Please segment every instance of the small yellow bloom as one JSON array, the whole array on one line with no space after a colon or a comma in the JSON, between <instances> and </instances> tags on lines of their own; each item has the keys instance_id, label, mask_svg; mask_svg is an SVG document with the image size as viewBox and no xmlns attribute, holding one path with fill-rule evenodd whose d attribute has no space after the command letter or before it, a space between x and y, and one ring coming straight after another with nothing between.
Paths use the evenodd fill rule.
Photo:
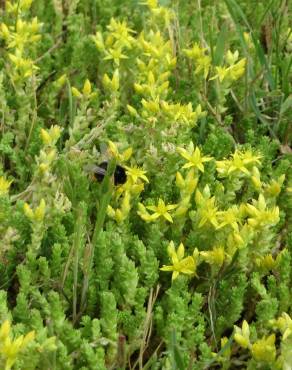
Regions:
<instances>
[{"instance_id":1,"label":"small yellow bloom","mask_svg":"<svg viewBox=\"0 0 292 370\"><path fill-rule=\"evenodd\" d=\"M183 51L186 55L188 57L191 59L197 60L205 55L206 48L202 48L198 43L194 43L193 47L190 49L183 49Z\"/></svg>"},{"instance_id":2,"label":"small yellow bloom","mask_svg":"<svg viewBox=\"0 0 292 370\"><path fill-rule=\"evenodd\" d=\"M260 172L256 166L255 165L252 169L252 174L251 179L256 189L259 190L262 188L262 183L260 177Z\"/></svg>"},{"instance_id":3,"label":"small yellow bloom","mask_svg":"<svg viewBox=\"0 0 292 370\"><path fill-rule=\"evenodd\" d=\"M12 182L12 180L10 181L8 181L3 177L1 175L0 180L0 196L7 194L9 190L10 186Z\"/></svg>"},{"instance_id":4,"label":"small yellow bloom","mask_svg":"<svg viewBox=\"0 0 292 370\"><path fill-rule=\"evenodd\" d=\"M4 341L9 335L10 334L10 330L11 326L9 320L5 320L1 326L0 329L0 341Z\"/></svg>"},{"instance_id":5,"label":"small yellow bloom","mask_svg":"<svg viewBox=\"0 0 292 370\"><path fill-rule=\"evenodd\" d=\"M219 215L219 220L220 224L218 228L221 228L226 226L229 225L233 228L235 232L238 232L239 231L239 227L238 226L240 223L240 212L237 206L233 206L231 207L225 211L221 211L217 212L218 217Z\"/></svg>"},{"instance_id":6,"label":"small yellow bloom","mask_svg":"<svg viewBox=\"0 0 292 370\"><path fill-rule=\"evenodd\" d=\"M39 222L43 220L45 215L46 204L44 199L41 199L40 204L35 210L34 215L35 220Z\"/></svg>"},{"instance_id":7,"label":"small yellow bloom","mask_svg":"<svg viewBox=\"0 0 292 370\"><path fill-rule=\"evenodd\" d=\"M256 263L259 267L269 271L275 268L277 263L276 261L271 254L269 254L263 257L259 257L261 258L256 259Z\"/></svg>"},{"instance_id":8,"label":"small yellow bloom","mask_svg":"<svg viewBox=\"0 0 292 370\"><path fill-rule=\"evenodd\" d=\"M145 175L146 173L147 172L141 169L136 166L132 167L124 166L126 170L126 174L131 178L134 184L136 183L138 179L141 179L148 183L149 183L149 181L147 177Z\"/></svg>"},{"instance_id":9,"label":"small yellow bloom","mask_svg":"<svg viewBox=\"0 0 292 370\"><path fill-rule=\"evenodd\" d=\"M165 271L172 271L172 280L175 280L178 276L181 273L189 275L192 275L196 273L196 262L193 256L189 256L184 258L184 245L181 243L178 248L176 252L175 250L174 243L171 241L168 247L168 253L172 261L172 265L168 266L164 265L160 269L160 270Z\"/></svg>"},{"instance_id":10,"label":"small yellow bloom","mask_svg":"<svg viewBox=\"0 0 292 370\"><path fill-rule=\"evenodd\" d=\"M223 247L216 247L211 251L204 251L200 252L200 256L209 264L211 265L215 265L219 267L221 267L224 261L225 257L225 252Z\"/></svg>"},{"instance_id":11,"label":"small yellow bloom","mask_svg":"<svg viewBox=\"0 0 292 370\"><path fill-rule=\"evenodd\" d=\"M27 202L26 204L25 202L23 209L26 216L27 217L32 221L40 222L43 221L45 215L46 205L44 198L43 200L42 198L38 207L37 206L34 212Z\"/></svg>"},{"instance_id":12,"label":"small yellow bloom","mask_svg":"<svg viewBox=\"0 0 292 370\"><path fill-rule=\"evenodd\" d=\"M217 66L215 67L217 74L209 79L209 80L213 80L218 78L220 82L224 82L222 81L227 78L229 74L229 69L230 68L226 67Z\"/></svg>"},{"instance_id":13,"label":"small yellow bloom","mask_svg":"<svg viewBox=\"0 0 292 370\"><path fill-rule=\"evenodd\" d=\"M14 340L11 340L10 335L11 326L9 321L7 320L1 325L0 332L0 351L2 360L4 360L5 370L10 370L14 364L17 359L18 353L24 350L29 343L34 340L35 336L35 332L33 331L29 332L24 338L23 334Z\"/></svg>"},{"instance_id":14,"label":"small yellow bloom","mask_svg":"<svg viewBox=\"0 0 292 370\"><path fill-rule=\"evenodd\" d=\"M232 175L234 173L244 174L250 177L252 168L253 174L256 174L254 169L254 165L260 164L260 160L261 156L254 154L249 150L244 152L237 150L232 154L232 159L228 159L220 161L216 161L217 172L222 176L225 177Z\"/></svg>"},{"instance_id":15,"label":"small yellow bloom","mask_svg":"<svg viewBox=\"0 0 292 370\"><path fill-rule=\"evenodd\" d=\"M50 144L51 142L51 138L49 134L45 129L41 129L40 134L42 140L44 144Z\"/></svg>"},{"instance_id":16,"label":"small yellow bloom","mask_svg":"<svg viewBox=\"0 0 292 370\"><path fill-rule=\"evenodd\" d=\"M239 53L237 49L233 54L231 51L231 50L228 50L225 57L226 62L230 65L233 65L237 62L239 55Z\"/></svg>"},{"instance_id":17,"label":"small yellow bloom","mask_svg":"<svg viewBox=\"0 0 292 370\"><path fill-rule=\"evenodd\" d=\"M248 224L254 228L254 229L262 227L268 225L274 225L278 223L280 218L279 217L279 207L276 206L270 209L267 208L265 199L263 195L264 194L260 194L258 200L259 201L253 200L252 203L254 204L246 204L246 210L249 216L248 220Z\"/></svg>"},{"instance_id":18,"label":"small yellow bloom","mask_svg":"<svg viewBox=\"0 0 292 370\"><path fill-rule=\"evenodd\" d=\"M67 79L67 75L65 74L61 75L54 83L54 84L57 88L61 88L65 83Z\"/></svg>"},{"instance_id":19,"label":"small yellow bloom","mask_svg":"<svg viewBox=\"0 0 292 370\"><path fill-rule=\"evenodd\" d=\"M277 181L273 179L270 184L267 185L265 189L265 193L272 197L276 197L280 194L282 186L285 180L285 176L284 174L280 176Z\"/></svg>"},{"instance_id":20,"label":"small yellow bloom","mask_svg":"<svg viewBox=\"0 0 292 370\"><path fill-rule=\"evenodd\" d=\"M102 80L103 85L110 93L116 92L119 90L120 82L119 71L120 70L116 69L113 74L112 79L105 73Z\"/></svg>"},{"instance_id":21,"label":"small yellow bloom","mask_svg":"<svg viewBox=\"0 0 292 370\"><path fill-rule=\"evenodd\" d=\"M78 89L74 87L73 88L72 86L71 91L73 95L74 96L78 98L82 98L82 95Z\"/></svg>"},{"instance_id":22,"label":"small yellow bloom","mask_svg":"<svg viewBox=\"0 0 292 370\"><path fill-rule=\"evenodd\" d=\"M129 112L132 116L137 117L138 115L138 114L137 110L133 107L131 105L127 104L127 108Z\"/></svg>"},{"instance_id":23,"label":"small yellow bloom","mask_svg":"<svg viewBox=\"0 0 292 370\"><path fill-rule=\"evenodd\" d=\"M42 140L45 145L50 145L55 144L58 140L61 134L61 128L57 125L52 125L49 130L41 129L40 134Z\"/></svg>"},{"instance_id":24,"label":"small yellow bloom","mask_svg":"<svg viewBox=\"0 0 292 370\"><path fill-rule=\"evenodd\" d=\"M251 350L253 358L257 361L265 362L271 365L274 363L276 356L275 338L275 334L273 334L268 337L262 337L264 338L258 340L251 346Z\"/></svg>"},{"instance_id":25,"label":"small yellow bloom","mask_svg":"<svg viewBox=\"0 0 292 370\"><path fill-rule=\"evenodd\" d=\"M287 313L283 312L281 317L280 317L276 320L270 320L270 322L273 326L275 328L279 329L281 332L283 336L282 339L284 341L289 337L292 335L292 319Z\"/></svg>"},{"instance_id":26,"label":"small yellow bloom","mask_svg":"<svg viewBox=\"0 0 292 370\"><path fill-rule=\"evenodd\" d=\"M249 338L250 334L249 326L246 320L244 320L242 324L242 328L237 327L239 326L234 326L235 331L234 338L237 343L244 348L248 348L250 346L250 342Z\"/></svg>"},{"instance_id":27,"label":"small yellow bloom","mask_svg":"<svg viewBox=\"0 0 292 370\"><path fill-rule=\"evenodd\" d=\"M212 197L208 199L204 199L204 198L199 201L198 200L201 194L199 190L197 190L196 195L196 202L198 205L198 214L200 221L198 227L202 227L207 223L211 223L216 229L219 228L218 215L218 213L216 205L216 201L215 197Z\"/></svg>"},{"instance_id":28,"label":"small yellow bloom","mask_svg":"<svg viewBox=\"0 0 292 370\"><path fill-rule=\"evenodd\" d=\"M111 141L108 141L109 149L109 151L113 156L119 163L125 162L129 160L131 156L133 151L131 147L127 149L122 153L119 153L118 149L116 144Z\"/></svg>"},{"instance_id":29,"label":"small yellow bloom","mask_svg":"<svg viewBox=\"0 0 292 370\"><path fill-rule=\"evenodd\" d=\"M34 212L33 211L29 205L28 203L25 203L23 207L24 213L26 216L27 217L31 220L33 220L34 216Z\"/></svg>"},{"instance_id":30,"label":"small yellow bloom","mask_svg":"<svg viewBox=\"0 0 292 370\"><path fill-rule=\"evenodd\" d=\"M122 52L121 48L118 48L114 49L110 48L107 52L106 50L106 57L102 58L105 60L113 60L116 65L119 66L120 64L120 60L124 59L128 59L128 57Z\"/></svg>"},{"instance_id":31,"label":"small yellow bloom","mask_svg":"<svg viewBox=\"0 0 292 370\"><path fill-rule=\"evenodd\" d=\"M178 205L176 204L172 204L166 205L163 200L159 198L157 206L147 206L146 208L154 212L155 213L151 215L151 218L154 220L160 217L162 217L166 219L168 221L172 223L173 223L173 220L169 212L170 211L176 208L177 208Z\"/></svg>"},{"instance_id":32,"label":"small yellow bloom","mask_svg":"<svg viewBox=\"0 0 292 370\"><path fill-rule=\"evenodd\" d=\"M84 84L83 89L82 91L83 95L88 96L86 97L90 96L92 90L90 81L87 79L86 79Z\"/></svg>"},{"instance_id":33,"label":"small yellow bloom","mask_svg":"<svg viewBox=\"0 0 292 370\"><path fill-rule=\"evenodd\" d=\"M202 172L204 172L204 167L203 163L207 162L212 160L212 158L207 156L201 156L201 152L199 148L197 146L196 149L189 152L183 148L178 147L177 150L181 156L187 160L188 162L181 168L188 168L193 167L197 168ZM190 149L194 149L192 144Z\"/></svg>"},{"instance_id":34,"label":"small yellow bloom","mask_svg":"<svg viewBox=\"0 0 292 370\"><path fill-rule=\"evenodd\" d=\"M146 208L142 203L138 203L138 210L137 212L138 214L144 221L149 222L154 221L154 218L147 212Z\"/></svg>"}]
</instances>

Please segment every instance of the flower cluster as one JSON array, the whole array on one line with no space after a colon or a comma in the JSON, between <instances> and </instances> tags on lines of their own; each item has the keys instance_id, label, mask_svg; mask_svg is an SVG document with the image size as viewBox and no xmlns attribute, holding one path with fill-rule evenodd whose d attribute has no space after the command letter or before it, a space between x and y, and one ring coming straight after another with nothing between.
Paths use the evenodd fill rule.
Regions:
<instances>
[{"instance_id":1,"label":"flower cluster","mask_svg":"<svg viewBox=\"0 0 292 370\"><path fill-rule=\"evenodd\" d=\"M234 339L242 348L249 349L253 358L257 364L267 364L276 368L285 368L286 364L288 364L290 354L285 349L286 344L290 341L291 330L292 326L291 325L292 321L290 316L284 312L278 319L274 319L269 322L275 330L279 329L282 335L281 339L282 353L277 358L276 341L276 337L274 333L271 334L258 339L253 342L250 337L251 335L249 325L245 319L242 324L242 328L234 326L235 333L234 334Z\"/></svg>"},{"instance_id":2,"label":"flower cluster","mask_svg":"<svg viewBox=\"0 0 292 370\"><path fill-rule=\"evenodd\" d=\"M26 349L30 342L34 340L35 336L35 332L33 330L24 336L22 335L13 340L11 338L11 323L7 320L2 323L0 330L0 361L2 365L3 370L9 370L12 368L18 357L20 357L22 352Z\"/></svg>"},{"instance_id":3,"label":"flower cluster","mask_svg":"<svg viewBox=\"0 0 292 370\"><path fill-rule=\"evenodd\" d=\"M33 46L39 42L41 38L40 32L42 25L35 16L30 22L23 19L26 11L30 8L32 1L21 1L16 3L7 2L7 9L8 13L13 14L16 10L17 14L17 20L14 25L9 26L5 23L0 23L0 36L5 42L8 52L8 57L11 63L11 76L15 82L21 82L31 77L38 68L29 56L29 54Z\"/></svg>"},{"instance_id":4,"label":"flower cluster","mask_svg":"<svg viewBox=\"0 0 292 370\"><path fill-rule=\"evenodd\" d=\"M146 171L136 166L128 166L122 163L127 162L132 155L132 148L127 149L121 153L119 151L115 143L109 140L109 151L114 158L120 163L123 164L127 177L125 183L117 187L115 191L115 197L116 203L120 205L115 209L110 205L108 205L107 213L109 217L120 223L124 221L128 218L131 208L131 201L133 201L133 198L138 196L144 189L144 184L149 182L146 176Z\"/></svg>"}]
</instances>

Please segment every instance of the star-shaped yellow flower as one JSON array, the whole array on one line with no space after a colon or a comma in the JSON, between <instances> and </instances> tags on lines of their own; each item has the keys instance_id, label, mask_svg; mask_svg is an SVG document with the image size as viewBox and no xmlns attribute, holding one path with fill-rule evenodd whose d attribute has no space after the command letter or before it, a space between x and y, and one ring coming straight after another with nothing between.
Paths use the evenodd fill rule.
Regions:
<instances>
[{"instance_id":1,"label":"star-shaped yellow flower","mask_svg":"<svg viewBox=\"0 0 292 370\"><path fill-rule=\"evenodd\" d=\"M193 256L189 256L185 258L184 257L184 245L181 243L178 248L176 252L175 250L174 243L171 241L168 247L168 253L171 259L172 263L173 264L168 266L164 265L160 269L160 270L165 271L172 271L172 280L175 280L178 276L181 273L190 275L195 274L196 270L196 262Z\"/></svg>"},{"instance_id":2,"label":"star-shaped yellow flower","mask_svg":"<svg viewBox=\"0 0 292 370\"><path fill-rule=\"evenodd\" d=\"M209 79L212 80L213 80L218 78L221 83L229 74L230 68L226 67L216 66L218 67L215 67L217 74Z\"/></svg>"},{"instance_id":3,"label":"star-shaped yellow flower","mask_svg":"<svg viewBox=\"0 0 292 370\"><path fill-rule=\"evenodd\" d=\"M141 179L148 183L149 183L149 181L147 177L145 175L146 173L147 172L141 169L136 166L132 167L124 166L126 170L126 174L131 178L134 184L136 183L138 179Z\"/></svg>"},{"instance_id":4,"label":"star-shaped yellow flower","mask_svg":"<svg viewBox=\"0 0 292 370\"><path fill-rule=\"evenodd\" d=\"M217 208L215 204L215 197L211 197L213 198L208 199L204 202L204 206L200 207L199 206L198 212L200 219L200 221L198 227L200 228L206 224L207 223L211 223L216 229L220 226L219 225L217 218L218 213L217 212Z\"/></svg>"},{"instance_id":5,"label":"star-shaped yellow flower","mask_svg":"<svg viewBox=\"0 0 292 370\"><path fill-rule=\"evenodd\" d=\"M181 168L188 168L193 167L197 168L202 172L204 172L204 167L203 163L212 160L212 158L207 156L201 156L200 148L196 147L195 151L192 144L191 147L191 152L188 151L183 148L177 148L177 150L181 156L187 160L188 162Z\"/></svg>"},{"instance_id":6,"label":"star-shaped yellow flower","mask_svg":"<svg viewBox=\"0 0 292 370\"><path fill-rule=\"evenodd\" d=\"M120 60L123 59L128 59L128 57L124 54L123 54L121 49L120 48L114 49L110 48L106 53L107 54L106 57L103 58L103 60L113 60L116 65L119 66L120 64Z\"/></svg>"},{"instance_id":7,"label":"star-shaped yellow flower","mask_svg":"<svg viewBox=\"0 0 292 370\"><path fill-rule=\"evenodd\" d=\"M157 206L146 206L146 208L154 212L155 213L151 215L151 219L154 220L162 216L163 217L168 221L172 223L173 223L173 220L169 212L170 211L176 208L177 208L178 205L176 204L172 204L166 205L163 200L159 198Z\"/></svg>"},{"instance_id":8,"label":"star-shaped yellow flower","mask_svg":"<svg viewBox=\"0 0 292 370\"><path fill-rule=\"evenodd\" d=\"M239 231L239 227L238 226L240 223L240 211L238 207L236 206L232 206L226 210L217 212L218 217L219 215L220 224L218 228L222 228L228 225L229 225L237 232Z\"/></svg>"}]
</instances>

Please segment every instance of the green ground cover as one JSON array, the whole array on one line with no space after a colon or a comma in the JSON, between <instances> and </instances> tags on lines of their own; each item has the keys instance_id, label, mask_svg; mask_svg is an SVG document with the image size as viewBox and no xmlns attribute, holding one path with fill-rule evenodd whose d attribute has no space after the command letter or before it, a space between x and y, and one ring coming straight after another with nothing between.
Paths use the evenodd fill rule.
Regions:
<instances>
[{"instance_id":1,"label":"green ground cover","mask_svg":"<svg viewBox=\"0 0 292 370\"><path fill-rule=\"evenodd\" d=\"M257 1L251 0L160 0L1 0L0 6L0 370L171 369L185 370L222 369L292 370L292 172L291 168L292 110L292 53L291 2L284 0Z\"/></svg>"}]
</instances>

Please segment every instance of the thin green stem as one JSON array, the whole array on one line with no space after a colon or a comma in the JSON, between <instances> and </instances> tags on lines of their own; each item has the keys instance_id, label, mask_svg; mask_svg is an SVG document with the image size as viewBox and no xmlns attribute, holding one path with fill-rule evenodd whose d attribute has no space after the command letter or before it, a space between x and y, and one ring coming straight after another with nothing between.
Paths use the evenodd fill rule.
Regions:
<instances>
[{"instance_id":1,"label":"thin green stem","mask_svg":"<svg viewBox=\"0 0 292 370\"><path fill-rule=\"evenodd\" d=\"M79 255L81 247L82 239L82 233L84 225L84 214L82 206L79 206L76 212L75 223L75 228L73 244L73 254L74 258L73 265L73 322L76 322L77 314L77 305L78 285L78 273L79 259Z\"/></svg>"},{"instance_id":2,"label":"thin green stem","mask_svg":"<svg viewBox=\"0 0 292 370\"><path fill-rule=\"evenodd\" d=\"M117 161L113 160L109 163L107 173L101 185L101 195L100 206L98 210L94 231L92 239L89 244L89 248L87 252L87 258L85 259L84 274L81 299L81 313L85 308L87 295L93 262L94 254L94 250L96 246L98 238L103 228L104 221L106 216L107 209L111 199L113 189L113 185L111 179L116 167L116 162Z\"/></svg>"}]
</instances>

